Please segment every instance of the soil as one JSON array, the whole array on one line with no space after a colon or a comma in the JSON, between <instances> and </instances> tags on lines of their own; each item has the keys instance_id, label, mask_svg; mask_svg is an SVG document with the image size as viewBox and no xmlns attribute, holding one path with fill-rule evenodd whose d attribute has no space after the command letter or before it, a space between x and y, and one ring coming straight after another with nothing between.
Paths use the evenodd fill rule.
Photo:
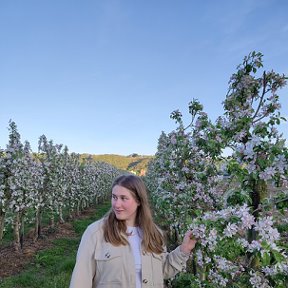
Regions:
<instances>
[{"instance_id":1,"label":"soil","mask_svg":"<svg viewBox=\"0 0 288 288\"><path fill-rule=\"evenodd\" d=\"M29 233L26 238L23 242L23 250L21 253L17 252L12 244L8 246L4 247L0 247L0 279L20 273L24 268L28 264L32 262L35 255L38 251L44 250L48 248L53 247L53 240L61 238L76 238L77 236L74 230L71 222L66 222L61 224L60 223L56 225L55 229L53 229L46 227L42 229L42 237L35 242L29 237ZM86 218L94 214L95 216L95 210L90 210L83 212L78 218Z\"/></svg>"}]
</instances>

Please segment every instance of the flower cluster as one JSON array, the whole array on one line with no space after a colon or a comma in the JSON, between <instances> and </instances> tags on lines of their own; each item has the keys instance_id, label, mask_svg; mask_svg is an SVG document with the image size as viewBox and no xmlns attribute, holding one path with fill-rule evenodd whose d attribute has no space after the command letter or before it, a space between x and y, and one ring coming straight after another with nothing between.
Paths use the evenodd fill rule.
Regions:
<instances>
[{"instance_id":1,"label":"flower cluster","mask_svg":"<svg viewBox=\"0 0 288 288\"><path fill-rule=\"evenodd\" d=\"M241 277L241 274L246 273L253 270L246 258L244 251L253 253L255 257L258 257L261 269L258 274L265 278L265 276L274 276L280 273L287 273L288 257L287 253L278 245L279 241L279 233L277 229L273 227L273 221L272 217L262 217L256 220L252 214L250 214L249 209L247 205L237 207L229 208L214 212L206 212L200 217L195 218L190 226L190 228L200 244L195 252L198 265L208 271L209 269L209 279L214 277L217 285L225 287L224 283L231 281L236 277ZM257 239L250 242L245 238L250 228L258 233ZM272 266L265 260L273 255L280 255L277 262ZM225 245L231 249L234 244L234 252L237 251L233 256L229 255L229 251L222 251ZM215 277L217 274L221 275L221 285ZM234 261L237 256L238 262ZM282 267L281 271L278 267ZM252 282L257 280L250 280ZM253 274L254 279L256 276Z\"/></svg>"}]
</instances>

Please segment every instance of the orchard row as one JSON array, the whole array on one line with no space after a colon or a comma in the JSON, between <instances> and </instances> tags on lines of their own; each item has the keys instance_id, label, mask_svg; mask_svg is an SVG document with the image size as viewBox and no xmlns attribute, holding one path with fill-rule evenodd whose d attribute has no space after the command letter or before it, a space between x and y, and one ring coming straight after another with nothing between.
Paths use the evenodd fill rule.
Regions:
<instances>
[{"instance_id":1,"label":"orchard row","mask_svg":"<svg viewBox=\"0 0 288 288\"><path fill-rule=\"evenodd\" d=\"M25 232L25 227L34 223L34 240L36 241L41 234L42 220L43 215L48 216L51 227L55 225L55 216L60 222L64 222L64 210L66 215L71 216L75 214L79 214L81 210L100 200L106 196L110 189L113 178L118 175L120 171L107 163L101 162L96 162L89 159L80 160L80 155L73 153L68 153L68 148L62 145L54 144L43 135L39 139L39 144L38 153L32 153L29 142L22 143L15 123L10 120L9 127L9 142L4 150L0 150L0 240L2 240L4 234L8 227L13 227L14 240L15 249L20 252L22 248L23 239Z\"/></svg>"}]
</instances>

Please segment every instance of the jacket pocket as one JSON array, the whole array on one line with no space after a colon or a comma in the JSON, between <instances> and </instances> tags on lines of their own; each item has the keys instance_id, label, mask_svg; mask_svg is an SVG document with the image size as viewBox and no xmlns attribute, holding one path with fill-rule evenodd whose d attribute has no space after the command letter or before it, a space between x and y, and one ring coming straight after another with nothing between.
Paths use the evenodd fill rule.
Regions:
<instances>
[{"instance_id":1,"label":"jacket pocket","mask_svg":"<svg viewBox=\"0 0 288 288\"><path fill-rule=\"evenodd\" d=\"M96 250L94 256L96 264L96 283L100 286L108 285L104 287L120 287L121 284L123 280L122 274L123 275L122 269L123 265L123 258L120 247L114 247L111 245L106 245L100 250Z\"/></svg>"}]
</instances>

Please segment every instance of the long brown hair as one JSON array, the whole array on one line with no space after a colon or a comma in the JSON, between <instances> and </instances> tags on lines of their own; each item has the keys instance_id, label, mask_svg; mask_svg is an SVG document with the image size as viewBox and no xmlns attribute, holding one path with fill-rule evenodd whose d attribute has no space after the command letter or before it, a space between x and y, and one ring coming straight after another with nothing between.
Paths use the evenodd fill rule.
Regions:
<instances>
[{"instance_id":1,"label":"long brown hair","mask_svg":"<svg viewBox=\"0 0 288 288\"><path fill-rule=\"evenodd\" d=\"M132 197L140 204L137 209L136 221L136 225L142 229L143 234L142 245L143 249L147 252L152 252L158 254L162 253L165 250L163 249L164 243L164 238L161 231L153 221L152 213L150 208L146 186L141 178L131 174L127 175L122 175L116 178L113 183L112 188L117 185L121 186L127 189L131 192ZM110 209L105 218L104 225L104 239L108 242L116 246L123 245L128 245L127 235L126 232L127 228L125 220L118 220L115 215L114 211Z\"/></svg>"}]
</instances>

